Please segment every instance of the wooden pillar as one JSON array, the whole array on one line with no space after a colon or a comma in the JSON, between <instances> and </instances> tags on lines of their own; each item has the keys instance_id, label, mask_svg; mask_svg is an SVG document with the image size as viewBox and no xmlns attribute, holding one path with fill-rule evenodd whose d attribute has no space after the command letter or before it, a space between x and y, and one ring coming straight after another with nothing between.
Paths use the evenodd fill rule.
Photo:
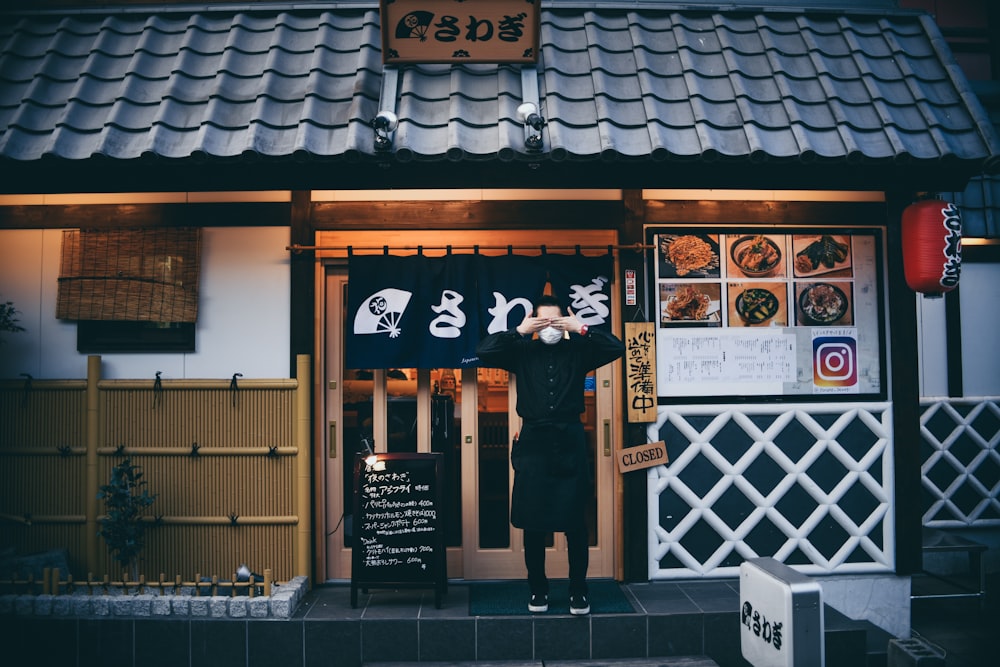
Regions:
<instances>
[{"instance_id":1,"label":"wooden pillar","mask_svg":"<svg viewBox=\"0 0 1000 667\"><path fill-rule=\"evenodd\" d=\"M312 395L311 386L311 355L297 355L297 380L294 433L297 448L295 486L295 510L298 520L294 551L295 576L310 575L312 532L312 484L311 411Z\"/></svg>"},{"instance_id":2,"label":"wooden pillar","mask_svg":"<svg viewBox=\"0 0 1000 667\"><path fill-rule=\"evenodd\" d=\"M315 317L315 272L316 262L315 253L311 251L290 254L290 372L295 373L298 355L305 354L313 355L314 347ZM311 191L293 191L289 224L291 244L310 246L315 244L315 236L312 220Z\"/></svg>"},{"instance_id":3,"label":"wooden pillar","mask_svg":"<svg viewBox=\"0 0 1000 667\"><path fill-rule=\"evenodd\" d=\"M645 473L635 473L627 475L619 475L621 499L621 538L616 545L616 549L622 549L616 562L621 563L619 575L624 581L646 581L648 577L648 535L647 486ZM624 280L620 280L619 294L622 304L623 322L642 321L653 321L652 311L646 308L647 295L644 281L647 252L622 251L619 256L620 269L623 277L626 270L634 269L637 281L636 306L627 305L625 299ZM627 190L623 192L625 215L621 244L644 243L645 204L641 190ZM625 422L622 446L626 447L646 442L646 424L634 424ZM627 386L623 379L622 387Z\"/></svg>"},{"instance_id":4,"label":"wooden pillar","mask_svg":"<svg viewBox=\"0 0 1000 667\"><path fill-rule=\"evenodd\" d=\"M912 574L922 569L921 537L922 528L921 477L919 356L917 340L916 295L906 285L904 276L901 225L902 211L913 199L904 193L887 193L887 208L888 344L893 414L893 463L895 471L894 516L896 551L896 572L901 575Z\"/></svg>"},{"instance_id":5,"label":"wooden pillar","mask_svg":"<svg viewBox=\"0 0 1000 667\"><path fill-rule=\"evenodd\" d=\"M99 570L98 557L98 528L97 519L99 510L98 501L98 448L100 444L100 397L98 385L100 380L101 356L89 356L87 368L86 429L86 476L85 480L86 514L85 528L86 534L86 565L89 572L95 572Z\"/></svg>"}]
</instances>

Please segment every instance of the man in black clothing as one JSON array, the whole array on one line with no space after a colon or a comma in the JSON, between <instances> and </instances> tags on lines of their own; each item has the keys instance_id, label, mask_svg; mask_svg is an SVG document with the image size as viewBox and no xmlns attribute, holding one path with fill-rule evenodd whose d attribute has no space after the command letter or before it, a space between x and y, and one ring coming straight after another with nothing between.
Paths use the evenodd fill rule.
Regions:
<instances>
[{"instance_id":1,"label":"man in black clothing","mask_svg":"<svg viewBox=\"0 0 1000 667\"><path fill-rule=\"evenodd\" d=\"M589 562L589 549L585 510L591 494L591 472L589 468L585 435L580 416L584 411L584 384L587 373L624 355L624 345L617 337L596 329L591 330L570 312L566 316L555 297L543 296L536 301L533 314L528 316L513 330L488 335L477 347L482 365L506 369L517 377L517 411L523 422L520 433L512 442L511 461L514 471L514 483L511 504L511 523L524 531L525 560L531 596L528 608L533 614L548 610L548 581L545 574L545 537L548 532L565 532L567 541L570 587L570 613L582 616L590 612L586 575Z\"/></svg>"}]
</instances>

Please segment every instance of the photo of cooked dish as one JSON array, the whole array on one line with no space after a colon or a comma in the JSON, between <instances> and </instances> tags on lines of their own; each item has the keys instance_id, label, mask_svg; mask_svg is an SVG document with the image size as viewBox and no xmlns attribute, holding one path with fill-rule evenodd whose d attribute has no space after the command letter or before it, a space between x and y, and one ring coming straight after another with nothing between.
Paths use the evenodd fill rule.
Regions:
<instances>
[{"instance_id":1,"label":"photo of cooked dish","mask_svg":"<svg viewBox=\"0 0 1000 667\"><path fill-rule=\"evenodd\" d=\"M721 323L719 301L720 286L716 284L695 285L691 284L669 284L665 283L660 286L661 325L667 325L681 323Z\"/></svg>"},{"instance_id":2,"label":"photo of cooked dish","mask_svg":"<svg viewBox=\"0 0 1000 667\"><path fill-rule=\"evenodd\" d=\"M748 326L765 324L769 324L779 312L780 306L779 300L775 293L768 289L752 287L743 290L737 294L734 303L735 308L740 320Z\"/></svg>"},{"instance_id":3,"label":"photo of cooked dish","mask_svg":"<svg viewBox=\"0 0 1000 667\"><path fill-rule=\"evenodd\" d=\"M825 234L818 236L814 235L793 237L793 248L794 253L793 263L794 273L798 278L843 271L850 276L851 260L851 250L849 237L841 235L829 235Z\"/></svg>"},{"instance_id":4,"label":"photo of cooked dish","mask_svg":"<svg viewBox=\"0 0 1000 667\"><path fill-rule=\"evenodd\" d=\"M658 235L660 263L660 277L717 277L719 273L719 263L717 235L693 234L675 235L671 234Z\"/></svg>"},{"instance_id":5,"label":"photo of cooked dish","mask_svg":"<svg viewBox=\"0 0 1000 667\"><path fill-rule=\"evenodd\" d=\"M851 318L849 314L850 306L849 300L844 290L850 291L849 283L843 283L839 286L829 283L813 283L804 286L798 296L798 303L802 323L808 325L851 324Z\"/></svg>"},{"instance_id":6,"label":"photo of cooked dish","mask_svg":"<svg viewBox=\"0 0 1000 667\"><path fill-rule=\"evenodd\" d=\"M753 277L762 277L782 274L781 268L782 252L778 242L773 239L763 235L746 235L735 239L730 246L730 256L734 265L742 274Z\"/></svg>"}]
</instances>

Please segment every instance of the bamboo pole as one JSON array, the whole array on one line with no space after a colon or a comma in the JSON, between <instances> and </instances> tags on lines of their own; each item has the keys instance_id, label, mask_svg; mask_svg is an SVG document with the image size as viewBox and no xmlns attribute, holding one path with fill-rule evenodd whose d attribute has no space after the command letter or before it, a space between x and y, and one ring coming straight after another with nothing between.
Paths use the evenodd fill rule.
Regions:
<instances>
[{"instance_id":1,"label":"bamboo pole","mask_svg":"<svg viewBox=\"0 0 1000 667\"><path fill-rule=\"evenodd\" d=\"M99 570L98 561L98 531L97 527L98 505L98 448L100 440L100 397L98 385L100 379L101 357L96 355L88 356L87 387L86 452L86 482L85 486L86 502L86 565L88 570Z\"/></svg>"},{"instance_id":2,"label":"bamboo pole","mask_svg":"<svg viewBox=\"0 0 1000 667\"><path fill-rule=\"evenodd\" d=\"M281 525L295 525L299 523L299 517L295 516L276 516L238 516L234 518L229 516L160 516L156 517L148 516L142 517L142 521L162 525L195 526L224 526L239 525L243 526L250 525L260 526Z\"/></svg>"},{"instance_id":3,"label":"bamboo pole","mask_svg":"<svg viewBox=\"0 0 1000 667\"><path fill-rule=\"evenodd\" d=\"M297 455L298 447L276 447L272 450L268 447L255 447L245 446L243 447L199 447L197 451L199 456L236 456L259 455L270 455L272 451L279 456L290 456ZM98 449L98 454L106 456L120 454L131 454L155 456L190 456L192 450L191 446L185 447L153 446L149 447L126 447L121 448L113 447L102 447Z\"/></svg>"},{"instance_id":4,"label":"bamboo pole","mask_svg":"<svg viewBox=\"0 0 1000 667\"><path fill-rule=\"evenodd\" d=\"M231 379L178 379L174 380L162 379L161 384L164 390L171 389L229 390L231 383ZM240 389L282 389L293 390L296 385L294 379L263 379L249 378L239 380ZM100 381L100 388L104 390L152 390L154 380L136 379L114 379Z\"/></svg>"},{"instance_id":5,"label":"bamboo pole","mask_svg":"<svg viewBox=\"0 0 1000 667\"><path fill-rule=\"evenodd\" d=\"M312 460L310 447L311 425L310 417L311 393L311 355L297 355L296 419L293 431L298 453L296 460L296 474L293 491L296 499L296 513L299 518L297 537L293 546L293 560L296 574L309 576L310 546L312 542L311 465Z\"/></svg>"}]
</instances>

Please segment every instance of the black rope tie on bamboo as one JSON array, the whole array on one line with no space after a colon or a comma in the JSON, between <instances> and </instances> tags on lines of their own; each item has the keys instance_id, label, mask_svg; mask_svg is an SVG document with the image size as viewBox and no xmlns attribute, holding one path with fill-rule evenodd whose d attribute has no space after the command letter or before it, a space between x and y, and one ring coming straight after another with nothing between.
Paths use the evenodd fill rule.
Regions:
<instances>
[{"instance_id":1,"label":"black rope tie on bamboo","mask_svg":"<svg viewBox=\"0 0 1000 667\"><path fill-rule=\"evenodd\" d=\"M72 446L65 444L57 447L57 451L61 457L65 458L69 457L72 453Z\"/></svg>"},{"instance_id":2,"label":"black rope tie on bamboo","mask_svg":"<svg viewBox=\"0 0 1000 667\"><path fill-rule=\"evenodd\" d=\"M231 512L228 517L230 521L230 525L235 527L238 523L239 516L240 515L235 512Z\"/></svg>"},{"instance_id":3,"label":"black rope tie on bamboo","mask_svg":"<svg viewBox=\"0 0 1000 667\"><path fill-rule=\"evenodd\" d=\"M238 377L242 377L244 375L241 373L234 373L231 380L230 387L231 398L233 407L238 407L238 395L239 389L237 379Z\"/></svg>"},{"instance_id":4,"label":"black rope tie on bamboo","mask_svg":"<svg viewBox=\"0 0 1000 667\"><path fill-rule=\"evenodd\" d=\"M266 456L269 458L279 458L278 446L274 445L270 445Z\"/></svg>"},{"instance_id":5,"label":"black rope tie on bamboo","mask_svg":"<svg viewBox=\"0 0 1000 667\"><path fill-rule=\"evenodd\" d=\"M125 450L126 446L123 442L116 447L115 452L115 456L122 457L126 454Z\"/></svg>"},{"instance_id":6,"label":"black rope tie on bamboo","mask_svg":"<svg viewBox=\"0 0 1000 667\"><path fill-rule=\"evenodd\" d=\"M153 386L153 402L152 408L155 409L161 404L162 398L162 392L161 371L156 371Z\"/></svg>"},{"instance_id":7,"label":"black rope tie on bamboo","mask_svg":"<svg viewBox=\"0 0 1000 667\"><path fill-rule=\"evenodd\" d=\"M21 373L20 375L25 378L23 387L22 400L21 404L23 408L27 406L32 388L32 384L33 376L27 373Z\"/></svg>"},{"instance_id":8,"label":"black rope tie on bamboo","mask_svg":"<svg viewBox=\"0 0 1000 667\"><path fill-rule=\"evenodd\" d=\"M201 446L197 442L193 442L191 448L189 455L192 458L196 458L200 456L199 450Z\"/></svg>"}]
</instances>

